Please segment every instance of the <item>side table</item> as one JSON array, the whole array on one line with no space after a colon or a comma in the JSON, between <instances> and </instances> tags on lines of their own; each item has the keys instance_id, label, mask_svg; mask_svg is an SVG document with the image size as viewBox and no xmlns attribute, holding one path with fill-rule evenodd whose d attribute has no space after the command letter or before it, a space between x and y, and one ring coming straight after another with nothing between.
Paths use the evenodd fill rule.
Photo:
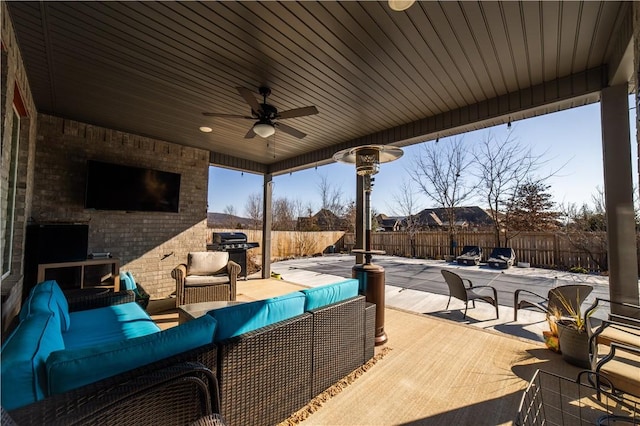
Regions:
<instances>
[{"instance_id":1,"label":"side table","mask_svg":"<svg viewBox=\"0 0 640 426\"><path fill-rule=\"evenodd\" d=\"M203 302L181 305L177 307L179 318L179 324L182 324L190 320L201 317L210 311L238 304L247 303L242 301L211 301L209 302Z\"/></svg>"}]
</instances>

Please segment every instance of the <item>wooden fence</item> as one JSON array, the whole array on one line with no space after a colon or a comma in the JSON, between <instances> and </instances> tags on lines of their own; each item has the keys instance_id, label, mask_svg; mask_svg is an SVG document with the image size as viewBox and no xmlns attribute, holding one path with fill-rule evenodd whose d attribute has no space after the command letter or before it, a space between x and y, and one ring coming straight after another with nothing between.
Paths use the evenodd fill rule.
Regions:
<instances>
[{"instance_id":1,"label":"wooden fence","mask_svg":"<svg viewBox=\"0 0 640 426\"><path fill-rule=\"evenodd\" d=\"M535 232L523 232L510 241L509 246L513 248L516 254L516 262L526 262L538 267L567 269L573 267L580 267L592 272L600 272L598 261L606 265L606 252L594 246L591 250L593 255L598 262L594 261L586 252L576 249L565 235L555 233ZM335 247L335 252L349 252L355 245L355 237L353 233L345 233L341 231L308 232L296 231L272 231L271 236L272 259L276 260L293 257L309 256L327 251L328 247ZM372 250L383 250L390 255L435 259L442 259L449 254L449 238L446 232L418 232L415 237L415 251L413 255L408 232L377 232L372 234ZM477 245L483 249L483 260L486 260L494 246L494 236L492 232L459 232L456 237L457 248L454 253L459 254L464 245ZM262 242L262 230L242 230L247 236L249 241ZM250 255L259 258L262 253L262 248L250 249ZM213 232L232 232L238 230L212 229ZM207 242L211 244L211 233Z\"/></svg>"},{"instance_id":2,"label":"wooden fence","mask_svg":"<svg viewBox=\"0 0 640 426\"><path fill-rule=\"evenodd\" d=\"M343 240L344 231L325 231L313 232L291 231L271 231L271 256L273 260L295 257L310 256L327 251L329 247L333 248ZM262 242L262 230L212 229L208 236L207 244L212 244L212 232L242 232L246 234L249 242ZM262 254L262 247L250 249L249 254L254 257L260 258Z\"/></svg>"},{"instance_id":3,"label":"wooden fence","mask_svg":"<svg viewBox=\"0 0 640 426\"><path fill-rule=\"evenodd\" d=\"M535 232L524 232L511 239L509 245L516 252L516 262L526 262L534 266L553 268L557 267L562 268L581 267L592 272L600 272L598 261L606 265L606 252L594 246L591 250L594 257L598 262L594 261L586 252L579 250L572 245L567 236L555 233ZM415 257L421 258L442 259L449 254L449 235L445 232L418 232L415 237ZM412 256L411 244L408 233L402 232L379 232L372 234L372 249L386 251L387 254L408 257ZM476 245L481 247L483 251L483 260L486 260L494 247L494 234L490 232L458 232L456 236L456 245L455 254L459 255L464 245ZM346 234L344 240L348 242L355 238L350 234Z\"/></svg>"}]
</instances>

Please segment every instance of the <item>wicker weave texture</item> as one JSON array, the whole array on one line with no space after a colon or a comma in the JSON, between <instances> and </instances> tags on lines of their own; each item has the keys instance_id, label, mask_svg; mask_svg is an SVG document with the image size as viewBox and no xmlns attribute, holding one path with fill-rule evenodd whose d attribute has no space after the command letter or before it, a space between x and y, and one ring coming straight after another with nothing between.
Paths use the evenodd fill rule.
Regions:
<instances>
[{"instance_id":1,"label":"wicker weave texture","mask_svg":"<svg viewBox=\"0 0 640 426\"><path fill-rule=\"evenodd\" d=\"M70 419L60 419L59 424L76 425L87 424L98 425L133 424L142 426L164 424L186 424L210 415L219 408L217 404L217 382L212 372L201 365L193 363L185 363L155 372L121 384L86 404Z\"/></svg>"},{"instance_id":2,"label":"wicker weave texture","mask_svg":"<svg viewBox=\"0 0 640 426\"><path fill-rule=\"evenodd\" d=\"M135 294L133 291L126 290L118 292L109 292L96 295L95 294L72 296L67 299L70 312L101 308L108 306L135 302Z\"/></svg>"},{"instance_id":3,"label":"wicker weave texture","mask_svg":"<svg viewBox=\"0 0 640 426\"><path fill-rule=\"evenodd\" d=\"M374 357L375 353L375 328L376 306L374 303L367 302L364 314L365 316L365 338L364 359L363 363L369 360Z\"/></svg>"},{"instance_id":4,"label":"wicker weave texture","mask_svg":"<svg viewBox=\"0 0 640 426\"><path fill-rule=\"evenodd\" d=\"M312 311L313 319L313 358L312 395L317 395L360 366L364 363L365 333L365 318L364 314L365 302L365 296L358 296L354 298Z\"/></svg>"},{"instance_id":5,"label":"wicker weave texture","mask_svg":"<svg viewBox=\"0 0 640 426\"><path fill-rule=\"evenodd\" d=\"M198 303L212 301L230 301L230 289L228 284L220 284L222 285L217 285L186 287L184 289L184 304Z\"/></svg>"},{"instance_id":6,"label":"wicker weave texture","mask_svg":"<svg viewBox=\"0 0 640 426\"><path fill-rule=\"evenodd\" d=\"M305 314L221 342L220 343L218 380L219 378L222 413L229 425L270 425L278 423L306 404L311 398L312 334L313 320L311 314Z\"/></svg>"}]
</instances>

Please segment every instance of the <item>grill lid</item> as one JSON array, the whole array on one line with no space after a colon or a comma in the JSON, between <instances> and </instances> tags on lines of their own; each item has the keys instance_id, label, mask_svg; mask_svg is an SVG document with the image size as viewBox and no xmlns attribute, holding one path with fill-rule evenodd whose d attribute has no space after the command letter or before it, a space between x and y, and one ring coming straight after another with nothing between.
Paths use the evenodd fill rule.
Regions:
<instances>
[{"instance_id":1,"label":"grill lid","mask_svg":"<svg viewBox=\"0 0 640 426\"><path fill-rule=\"evenodd\" d=\"M247 234L240 232L213 232L213 243L216 244L241 243L247 242Z\"/></svg>"}]
</instances>

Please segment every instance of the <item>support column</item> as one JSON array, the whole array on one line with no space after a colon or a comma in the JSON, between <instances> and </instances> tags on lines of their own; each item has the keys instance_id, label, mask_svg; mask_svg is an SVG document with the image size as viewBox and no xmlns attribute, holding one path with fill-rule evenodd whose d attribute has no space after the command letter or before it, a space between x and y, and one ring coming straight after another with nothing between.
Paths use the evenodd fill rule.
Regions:
<instances>
[{"instance_id":1,"label":"support column","mask_svg":"<svg viewBox=\"0 0 640 426\"><path fill-rule=\"evenodd\" d=\"M364 212L365 208L364 203L365 198L364 183L364 177L356 174L356 198L355 196L356 207L355 242L355 249L365 249L365 219ZM355 257L355 264L364 264L364 254L358 252Z\"/></svg>"},{"instance_id":2,"label":"support column","mask_svg":"<svg viewBox=\"0 0 640 426\"><path fill-rule=\"evenodd\" d=\"M262 232L263 230L262 243L262 279L270 278L271 274L271 265L270 261L271 257L271 235L273 215L272 208L272 196L273 176L270 174L264 174L263 197L263 225Z\"/></svg>"},{"instance_id":3,"label":"support column","mask_svg":"<svg viewBox=\"0 0 640 426\"><path fill-rule=\"evenodd\" d=\"M611 300L636 304L639 303L637 255L635 221L633 203L633 192L628 102L627 83L602 89L601 94L601 115L605 198L607 222L609 277L609 290ZM613 305L612 310L620 311Z\"/></svg>"}]
</instances>

